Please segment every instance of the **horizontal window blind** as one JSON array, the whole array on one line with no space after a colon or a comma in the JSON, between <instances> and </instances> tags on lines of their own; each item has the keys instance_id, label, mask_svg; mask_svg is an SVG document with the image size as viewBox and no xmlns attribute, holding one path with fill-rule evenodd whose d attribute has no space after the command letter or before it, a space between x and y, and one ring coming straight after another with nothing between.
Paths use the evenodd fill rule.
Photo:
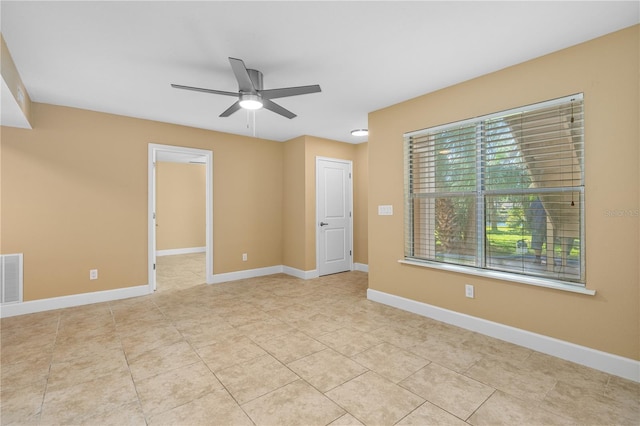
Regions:
<instances>
[{"instance_id":1,"label":"horizontal window blind","mask_svg":"<svg viewBox=\"0 0 640 426\"><path fill-rule=\"evenodd\" d=\"M584 259L584 123L583 98L581 94L425 130L405 134L405 255L407 259L449 263L555 279L580 284L585 282Z\"/></svg>"}]
</instances>

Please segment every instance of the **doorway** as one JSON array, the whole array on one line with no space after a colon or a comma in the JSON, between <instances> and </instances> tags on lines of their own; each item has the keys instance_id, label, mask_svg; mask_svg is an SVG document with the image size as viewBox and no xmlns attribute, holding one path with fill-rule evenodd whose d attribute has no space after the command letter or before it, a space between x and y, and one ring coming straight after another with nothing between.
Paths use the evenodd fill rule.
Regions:
<instances>
[{"instance_id":1,"label":"doorway","mask_svg":"<svg viewBox=\"0 0 640 426\"><path fill-rule=\"evenodd\" d=\"M352 162L345 160L316 157L316 239L317 267L319 276L353 270L353 229L352 200L353 196L352 175Z\"/></svg>"},{"instance_id":2,"label":"doorway","mask_svg":"<svg viewBox=\"0 0 640 426\"><path fill-rule=\"evenodd\" d=\"M205 264L205 283L213 283L213 259L212 254L213 242L212 231L213 227L212 218L213 181L212 177L213 155L212 151L192 148L154 144L150 143L148 149L148 183L149 187L148 194L148 272L150 292L157 291L157 269L158 263L157 254L157 227L158 223L157 204L158 183L157 178L158 162L196 164L205 167L205 248L204 252ZM180 254L179 250L174 254Z\"/></svg>"}]
</instances>

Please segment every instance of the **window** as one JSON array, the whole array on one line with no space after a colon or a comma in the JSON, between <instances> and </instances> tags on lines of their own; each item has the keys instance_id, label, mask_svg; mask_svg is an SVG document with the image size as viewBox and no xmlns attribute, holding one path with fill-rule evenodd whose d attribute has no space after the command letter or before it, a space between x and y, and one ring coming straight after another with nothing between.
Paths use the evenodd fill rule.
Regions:
<instances>
[{"instance_id":1,"label":"window","mask_svg":"<svg viewBox=\"0 0 640 426\"><path fill-rule=\"evenodd\" d=\"M585 280L584 259L584 189L583 98L581 94L464 121L405 134L405 260L445 263L562 281L584 286Z\"/></svg>"}]
</instances>

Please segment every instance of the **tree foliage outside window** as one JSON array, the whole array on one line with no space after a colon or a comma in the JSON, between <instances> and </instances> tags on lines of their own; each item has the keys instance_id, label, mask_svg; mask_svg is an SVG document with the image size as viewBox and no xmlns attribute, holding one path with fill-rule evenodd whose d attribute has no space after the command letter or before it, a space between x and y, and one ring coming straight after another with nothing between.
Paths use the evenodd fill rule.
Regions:
<instances>
[{"instance_id":1,"label":"tree foliage outside window","mask_svg":"<svg viewBox=\"0 0 640 426\"><path fill-rule=\"evenodd\" d=\"M584 285L584 220L583 103L581 94L434 128L405 134L405 258L418 261L447 263L553 279Z\"/></svg>"}]
</instances>

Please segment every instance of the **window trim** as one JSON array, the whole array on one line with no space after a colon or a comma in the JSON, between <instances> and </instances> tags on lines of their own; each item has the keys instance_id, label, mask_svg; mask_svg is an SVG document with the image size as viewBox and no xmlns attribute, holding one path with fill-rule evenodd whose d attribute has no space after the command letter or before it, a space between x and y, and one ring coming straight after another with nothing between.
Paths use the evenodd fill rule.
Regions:
<instances>
[{"instance_id":1,"label":"window trim","mask_svg":"<svg viewBox=\"0 0 640 426\"><path fill-rule=\"evenodd\" d=\"M408 132L403 135L404 138L416 136L422 134L428 129L431 133L447 129L454 125L460 127L480 121L484 121L489 120L503 116L507 114L515 114L523 112L530 111L532 107L539 108L544 108L562 104L572 99L577 99L584 100L584 96L581 92L575 94L554 99L530 104L523 106L504 110L484 115L481 115L458 121L451 122L435 126Z\"/></svg>"},{"instance_id":2,"label":"window trim","mask_svg":"<svg viewBox=\"0 0 640 426\"><path fill-rule=\"evenodd\" d=\"M515 272L497 270L483 267L476 258L476 266L451 263L409 256L405 250L404 259L398 260L400 264L423 267L460 273L560 290L589 295L595 295L595 290L587 289L586 274L581 282L569 281L541 276L522 274ZM541 109L563 104L569 101L577 100L584 101L584 96L581 92L572 95L478 116L409 132L403 134L405 154L405 185L409 184L406 179L411 177L407 175L407 139L428 133L432 134L450 129L473 125L482 127L485 122L492 119L514 115L534 109ZM585 183L584 167L581 171L581 179L582 185L578 187L567 187L537 188L530 192L580 192L583 200L585 192ZM583 204L579 214L582 225L580 231L580 249L581 268L586 268L585 246L586 232L584 223L586 205ZM477 221L478 235L484 236L476 243L482 246L477 253L484 253L484 243L486 236L486 221L481 209L477 207L475 212L479 216ZM486 195L496 195L502 192L513 192L513 190L488 190L480 188L475 191L476 202L483 202ZM481 144L477 142L476 146L480 154L475 157L481 171L483 170L484 152ZM413 212L405 212L404 219L404 227L406 231L407 221L413 225ZM464 195L467 191L455 192L459 196ZM406 190L405 195L404 208L407 209ZM477 178L477 185L482 185ZM405 248L407 236L405 232ZM409 237L414 238L413 232Z\"/></svg>"},{"instance_id":3,"label":"window trim","mask_svg":"<svg viewBox=\"0 0 640 426\"><path fill-rule=\"evenodd\" d=\"M596 290L590 289L578 284L572 284L566 281L555 280L548 278L542 278L509 272L499 271L448 263L431 261L419 259L406 258L398 260L398 264L421 267L471 275L505 281L512 283L518 283L564 291L593 296L596 294Z\"/></svg>"}]
</instances>

